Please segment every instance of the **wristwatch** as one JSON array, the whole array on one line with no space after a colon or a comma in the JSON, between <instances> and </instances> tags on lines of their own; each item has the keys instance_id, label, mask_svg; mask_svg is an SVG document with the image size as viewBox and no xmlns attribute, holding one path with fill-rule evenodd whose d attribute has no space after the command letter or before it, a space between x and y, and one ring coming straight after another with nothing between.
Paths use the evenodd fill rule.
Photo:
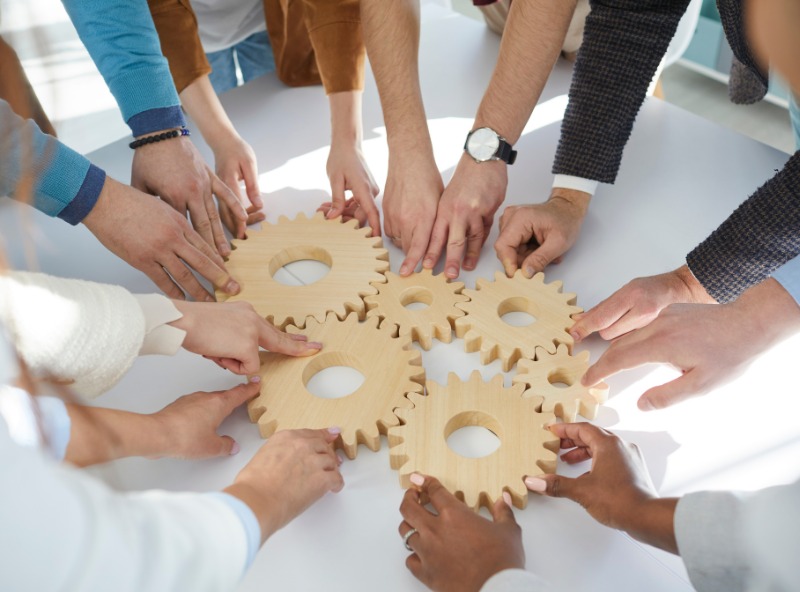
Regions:
<instances>
[{"instance_id":1,"label":"wristwatch","mask_svg":"<svg viewBox=\"0 0 800 592\"><path fill-rule=\"evenodd\" d=\"M468 133L464 147L464 151L477 162L484 162L492 160L501 160L510 165L514 163L516 159L517 153L507 141L491 128L487 127L480 127Z\"/></svg>"}]
</instances>

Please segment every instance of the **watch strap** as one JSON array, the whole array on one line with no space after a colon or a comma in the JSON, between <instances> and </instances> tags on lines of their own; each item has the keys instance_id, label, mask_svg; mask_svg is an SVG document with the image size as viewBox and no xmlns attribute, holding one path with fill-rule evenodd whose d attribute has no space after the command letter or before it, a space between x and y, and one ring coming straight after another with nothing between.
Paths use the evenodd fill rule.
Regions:
<instances>
[{"instance_id":1,"label":"watch strap","mask_svg":"<svg viewBox=\"0 0 800 592\"><path fill-rule=\"evenodd\" d=\"M512 149L512 147L509 143L502 139L501 140L496 154L499 159L504 161L509 165L514 164L517 156L517 151Z\"/></svg>"}]
</instances>

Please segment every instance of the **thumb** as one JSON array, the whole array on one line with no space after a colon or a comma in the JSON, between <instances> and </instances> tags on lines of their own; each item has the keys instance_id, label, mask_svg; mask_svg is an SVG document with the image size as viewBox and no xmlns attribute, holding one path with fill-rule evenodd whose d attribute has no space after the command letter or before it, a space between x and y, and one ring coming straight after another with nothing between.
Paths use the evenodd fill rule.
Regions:
<instances>
[{"instance_id":1,"label":"thumb","mask_svg":"<svg viewBox=\"0 0 800 592\"><path fill-rule=\"evenodd\" d=\"M321 343L295 339L289 334L277 329L273 326L268 324L264 320L259 341L260 346L269 351L297 357L302 356L307 356L315 353L323 347Z\"/></svg>"},{"instance_id":2,"label":"thumb","mask_svg":"<svg viewBox=\"0 0 800 592\"><path fill-rule=\"evenodd\" d=\"M577 501L577 491L580 487L577 483L577 479L570 478L555 474L526 477L524 481L527 488L531 491L551 497L561 497Z\"/></svg>"},{"instance_id":3,"label":"thumb","mask_svg":"<svg viewBox=\"0 0 800 592\"><path fill-rule=\"evenodd\" d=\"M231 456L236 454L240 451L240 447L238 443L234 439L229 436L220 436L218 439L219 446L219 450L217 456Z\"/></svg>"},{"instance_id":4,"label":"thumb","mask_svg":"<svg viewBox=\"0 0 800 592\"><path fill-rule=\"evenodd\" d=\"M336 174L330 178L331 185L332 205L326 217L328 219L332 219L342 214L345 208L345 181L342 175Z\"/></svg>"},{"instance_id":5,"label":"thumb","mask_svg":"<svg viewBox=\"0 0 800 592\"><path fill-rule=\"evenodd\" d=\"M638 401L637 406L643 411L650 411L665 408L689 398L699 390L692 384L692 373L691 371L674 380L659 386L650 389L643 394Z\"/></svg>"},{"instance_id":6,"label":"thumb","mask_svg":"<svg viewBox=\"0 0 800 592\"><path fill-rule=\"evenodd\" d=\"M516 524L516 522L513 511L510 504L510 494L507 492L503 492L503 495L494 504L491 509L492 517L495 523L506 524Z\"/></svg>"},{"instance_id":7,"label":"thumb","mask_svg":"<svg viewBox=\"0 0 800 592\"><path fill-rule=\"evenodd\" d=\"M524 261L522 267L523 273L527 278L531 278L537 272L543 272L546 266L550 264L555 259L561 256L563 252L556 248L554 241L548 241L545 239L541 246L528 255Z\"/></svg>"},{"instance_id":8,"label":"thumb","mask_svg":"<svg viewBox=\"0 0 800 592\"><path fill-rule=\"evenodd\" d=\"M260 390L260 376L254 376L250 378L249 382L241 384L224 392L224 403L225 401L224 417L228 416L236 409L245 403L257 396Z\"/></svg>"}]
</instances>

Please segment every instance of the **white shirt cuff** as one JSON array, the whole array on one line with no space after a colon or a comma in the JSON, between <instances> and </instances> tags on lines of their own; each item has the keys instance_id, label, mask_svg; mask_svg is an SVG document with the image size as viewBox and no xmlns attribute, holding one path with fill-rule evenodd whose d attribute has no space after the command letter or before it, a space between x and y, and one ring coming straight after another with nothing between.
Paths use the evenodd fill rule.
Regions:
<instances>
[{"instance_id":1,"label":"white shirt cuff","mask_svg":"<svg viewBox=\"0 0 800 592\"><path fill-rule=\"evenodd\" d=\"M598 181L570 175L556 174L554 177L553 188L561 188L582 191L591 195L594 195L598 186Z\"/></svg>"},{"instance_id":2,"label":"white shirt cuff","mask_svg":"<svg viewBox=\"0 0 800 592\"><path fill-rule=\"evenodd\" d=\"M145 295L134 295L145 317L145 336L138 355L151 355L155 354L168 355L174 355L182 345L186 335L185 331L167 324L171 322L180 319L182 315L170 300L164 296L156 294L149 294Z\"/></svg>"},{"instance_id":3,"label":"white shirt cuff","mask_svg":"<svg viewBox=\"0 0 800 592\"><path fill-rule=\"evenodd\" d=\"M230 507L239 519L244 529L247 539L248 555L245 567L245 572L252 564L261 544L261 528L257 518L252 510L245 502L234 496L224 492L211 492L205 495L213 497L222 501Z\"/></svg>"},{"instance_id":4,"label":"white shirt cuff","mask_svg":"<svg viewBox=\"0 0 800 592\"><path fill-rule=\"evenodd\" d=\"M800 255L787 262L773 273L772 277L780 283L795 300L800 305Z\"/></svg>"}]
</instances>

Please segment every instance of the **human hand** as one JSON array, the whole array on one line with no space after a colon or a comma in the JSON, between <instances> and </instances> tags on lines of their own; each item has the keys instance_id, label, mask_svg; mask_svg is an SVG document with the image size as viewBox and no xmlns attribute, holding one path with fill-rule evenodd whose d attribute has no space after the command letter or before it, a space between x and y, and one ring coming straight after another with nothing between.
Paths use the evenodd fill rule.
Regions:
<instances>
[{"instance_id":1,"label":"human hand","mask_svg":"<svg viewBox=\"0 0 800 592\"><path fill-rule=\"evenodd\" d=\"M279 431L270 437L238 475L235 480L225 491L245 502L258 518L261 528L262 542L300 514L329 491L338 492L343 488L344 482L338 468L343 460L334 452L333 444L339 435L339 428L330 428L326 430L311 430L307 429Z\"/></svg>"},{"instance_id":2,"label":"human hand","mask_svg":"<svg viewBox=\"0 0 800 592\"><path fill-rule=\"evenodd\" d=\"M243 238L245 233L247 214L234 193L208 168L194 146L188 138L181 137L172 140L145 145L134 151L131 181L133 187L160 197L184 217L188 211L193 226L203 239L223 257L229 256L231 250L224 233L217 208L212 196L214 195L229 208L238 222L236 236Z\"/></svg>"},{"instance_id":3,"label":"human hand","mask_svg":"<svg viewBox=\"0 0 800 592\"><path fill-rule=\"evenodd\" d=\"M428 248L431 233L436 216L437 206L444 188L441 176L431 154L430 158L420 157L408 158L404 156L393 160L390 153L390 165L383 197L384 229L385 235L398 247L402 248L406 256L400 267L399 275L407 276L413 273Z\"/></svg>"},{"instance_id":4,"label":"human hand","mask_svg":"<svg viewBox=\"0 0 800 592\"><path fill-rule=\"evenodd\" d=\"M107 177L98 201L83 222L105 247L134 267L145 273L169 298L184 299L184 290L196 300L214 301L214 296L199 283L192 273L191 268L231 296L240 292L240 286L228 273L220 256L191 227L185 217L159 200Z\"/></svg>"},{"instance_id":5,"label":"human hand","mask_svg":"<svg viewBox=\"0 0 800 592\"><path fill-rule=\"evenodd\" d=\"M535 273L544 271L545 267L551 263L559 263L562 257L573 245L577 239L592 195L580 191L556 188L546 203L520 206L508 206L501 216L499 226L500 232L495 244L495 251L508 277L512 277L518 268L522 268L524 276L531 278Z\"/></svg>"},{"instance_id":6,"label":"human hand","mask_svg":"<svg viewBox=\"0 0 800 592\"><path fill-rule=\"evenodd\" d=\"M507 165L499 160L477 163L465 153L461 158L452 179L446 188L439 203L429 245L423 261L423 268L433 268L446 246L445 276L450 279L458 277L462 261L464 270L473 270L477 264L481 249L490 232L495 213L504 199L507 186Z\"/></svg>"},{"instance_id":7,"label":"human hand","mask_svg":"<svg viewBox=\"0 0 800 592\"><path fill-rule=\"evenodd\" d=\"M316 342L308 342L305 335L289 334L279 330L259 315L248 302L201 303L176 301L175 305L183 316L169 324L186 331L183 348L211 359L221 367L237 374L253 374L260 369L259 347L275 352L293 356L306 356L318 352L322 345Z\"/></svg>"},{"instance_id":8,"label":"human hand","mask_svg":"<svg viewBox=\"0 0 800 592\"><path fill-rule=\"evenodd\" d=\"M328 220L342 215L344 221L355 218L361 227L367 222L372 230L372 236L380 236L380 216L374 200L379 193L379 189L370 172L360 148L356 145L336 143L332 145L327 164L327 171L331 186L332 202L323 203L318 211L324 211ZM345 193L349 189L352 193L352 197L346 200Z\"/></svg>"},{"instance_id":9,"label":"human hand","mask_svg":"<svg viewBox=\"0 0 800 592\"><path fill-rule=\"evenodd\" d=\"M238 443L229 436L218 436L217 430L222 422L236 409L257 395L260 388L260 379L256 376L249 382L224 391L206 392L198 392L183 396L150 417L157 422L158 430L151 434L155 441L162 441L158 453L149 455L157 457L163 456L184 459L202 459L236 454L240 450Z\"/></svg>"},{"instance_id":10,"label":"human hand","mask_svg":"<svg viewBox=\"0 0 800 592\"><path fill-rule=\"evenodd\" d=\"M210 143L214 155L216 172L220 180L232 191L247 214L246 225L251 225L263 221L266 217L262 209L264 205L258 184L258 173L256 156L251 146L240 137L231 127L225 133L216 135ZM219 215L223 223L232 235L241 237L241 220L233 214L224 200L218 200ZM240 182L244 182L245 186L243 190Z\"/></svg>"},{"instance_id":11,"label":"human hand","mask_svg":"<svg viewBox=\"0 0 800 592\"><path fill-rule=\"evenodd\" d=\"M601 303L584 313L577 314L573 316L576 321L570 331L571 336L578 342L595 332L599 332L600 337L608 341L646 325L656 318L663 309L671 304L680 303L715 303L714 299L710 297L701 284L696 280L687 266L683 265L675 270L658 275L634 279Z\"/></svg>"},{"instance_id":12,"label":"human hand","mask_svg":"<svg viewBox=\"0 0 800 592\"><path fill-rule=\"evenodd\" d=\"M493 521L489 521L475 513L445 489L437 479L414 474L411 482L419 487L407 490L400 507L403 520L398 530L403 538L413 527L417 531L406 540L413 552L406 561L407 567L417 579L434 591L478 591L491 576L505 569L524 568L525 558L520 529L515 520L509 495L506 491L491 509ZM424 505L429 501L435 512L430 512Z\"/></svg>"},{"instance_id":13,"label":"human hand","mask_svg":"<svg viewBox=\"0 0 800 592\"><path fill-rule=\"evenodd\" d=\"M557 474L526 478L525 483L529 490L552 497L564 497L580 504L597 521L612 528L623 530L642 541L677 554L673 523L674 512L677 499L659 499L639 449L635 444L627 443L614 434L588 423L559 424L549 426L550 430L561 439L561 449L570 449L560 457L570 465L592 459L591 470L577 478L568 478Z\"/></svg>"}]
</instances>

